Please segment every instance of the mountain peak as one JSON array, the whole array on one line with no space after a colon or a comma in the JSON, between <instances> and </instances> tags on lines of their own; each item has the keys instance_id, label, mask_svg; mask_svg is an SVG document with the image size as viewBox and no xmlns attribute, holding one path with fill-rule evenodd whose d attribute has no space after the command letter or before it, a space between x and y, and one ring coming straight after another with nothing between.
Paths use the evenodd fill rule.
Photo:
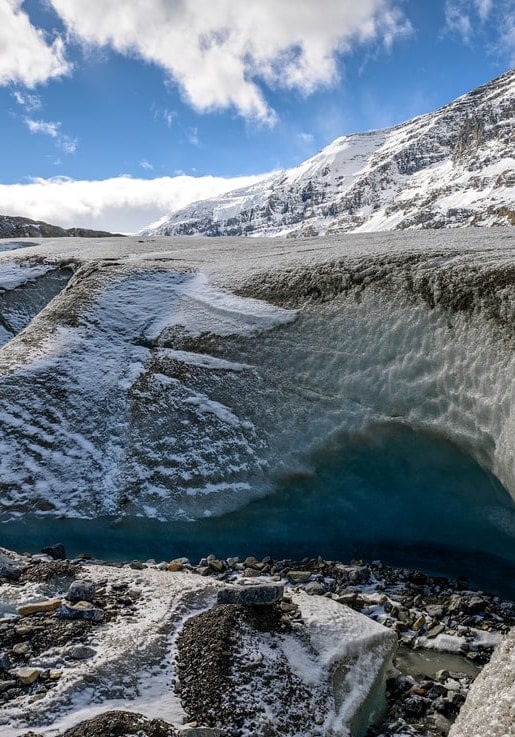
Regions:
<instances>
[{"instance_id":1,"label":"mountain peak","mask_svg":"<svg viewBox=\"0 0 515 737\"><path fill-rule=\"evenodd\" d=\"M173 213L156 227L141 231L147 235L267 236L308 237L330 233L515 224L515 205L513 191L515 180L515 71L510 71L438 109L391 128L342 136L299 166L269 175L251 186L227 193L217 198L197 202Z\"/></svg>"}]
</instances>

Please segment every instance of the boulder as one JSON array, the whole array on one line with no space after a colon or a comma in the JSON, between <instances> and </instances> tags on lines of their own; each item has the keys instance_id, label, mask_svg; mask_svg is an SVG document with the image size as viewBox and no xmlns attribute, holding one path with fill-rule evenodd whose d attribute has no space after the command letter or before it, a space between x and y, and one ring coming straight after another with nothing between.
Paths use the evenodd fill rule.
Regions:
<instances>
[{"instance_id":1,"label":"boulder","mask_svg":"<svg viewBox=\"0 0 515 737\"><path fill-rule=\"evenodd\" d=\"M80 601L85 601L92 602L95 596L96 590L96 586L94 582L80 579L72 582L65 597L73 603Z\"/></svg>"},{"instance_id":2,"label":"boulder","mask_svg":"<svg viewBox=\"0 0 515 737\"><path fill-rule=\"evenodd\" d=\"M225 587L218 592L217 599L217 604L235 604L245 606L261 606L273 604L281 600L284 592L284 587L280 584L264 584L252 586L239 586Z\"/></svg>"},{"instance_id":3,"label":"boulder","mask_svg":"<svg viewBox=\"0 0 515 737\"><path fill-rule=\"evenodd\" d=\"M66 560L65 546L61 543L57 543L52 545L43 547L41 550L42 553L48 555L55 560Z\"/></svg>"},{"instance_id":4,"label":"boulder","mask_svg":"<svg viewBox=\"0 0 515 737\"><path fill-rule=\"evenodd\" d=\"M22 566L17 562L6 555L0 552L0 578L4 578L8 580L13 581L19 580L22 572Z\"/></svg>"}]
</instances>

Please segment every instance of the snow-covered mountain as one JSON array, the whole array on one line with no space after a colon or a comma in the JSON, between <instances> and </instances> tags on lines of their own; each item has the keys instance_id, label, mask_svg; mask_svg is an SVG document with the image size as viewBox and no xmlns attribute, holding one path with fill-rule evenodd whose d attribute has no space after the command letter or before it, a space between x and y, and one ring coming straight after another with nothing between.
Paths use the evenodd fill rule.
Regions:
<instances>
[{"instance_id":1,"label":"snow-covered mountain","mask_svg":"<svg viewBox=\"0 0 515 737\"><path fill-rule=\"evenodd\" d=\"M298 167L274 173L255 184L212 199L197 202L146 228L142 235L245 235L305 237L332 233L451 227L474 225L515 225L515 71L510 71L432 113L423 115L398 126L382 130L343 136Z\"/></svg>"}]
</instances>

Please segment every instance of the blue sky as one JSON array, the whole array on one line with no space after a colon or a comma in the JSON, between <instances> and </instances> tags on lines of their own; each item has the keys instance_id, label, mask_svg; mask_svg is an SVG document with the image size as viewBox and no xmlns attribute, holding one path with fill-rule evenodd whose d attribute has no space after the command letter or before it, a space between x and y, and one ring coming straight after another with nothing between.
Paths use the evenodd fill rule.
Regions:
<instances>
[{"instance_id":1,"label":"blue sky","mask_svg":"<svg viewBox=\"0 0 515 737\"><path fill-rule=\"evenodd\" d=\"M1 140L0 213L22 214L68 225L76 224L130 231L191 200L232 188L244 177L296 165L342 134L388 126L434 109L511 68L515 59L515 0L216 0L0 0L0 102Z\"/></svg>"}]
</instances>

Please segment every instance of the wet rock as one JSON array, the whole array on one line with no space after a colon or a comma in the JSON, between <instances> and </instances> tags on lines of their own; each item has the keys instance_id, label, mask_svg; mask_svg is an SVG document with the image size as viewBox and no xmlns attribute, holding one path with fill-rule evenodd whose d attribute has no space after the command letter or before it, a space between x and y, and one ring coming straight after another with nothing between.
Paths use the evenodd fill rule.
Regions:
<instances>
[{"instance_id":1,"label":"wet rock","mask_svg":"<svg viewBox=\"0 0 515 737\"><path fill-rule=\"evenodd\" d=\"M59 608L62 603L62 599L50 599L39 602L36 602L18 607L18 614L23 617L38 613L45 613L53 611Z\"/></svg>"},{"instance_id":2,"label":"wet rock","mask_svg":"<svg viewBox=\"0 0 515 737\"><path fill-rule=\"evenodd\" d=\"M61 543L57 543L52 545L41 548L41 553L49 555L52 559L57 560L66 560L65 546Z\"/></svg>"},{"instance_id":3,"label":"wet rock","mask_svg":"<svg viewBox=\"0 0 515 737\"><path fill-rule=\"evenodd\" d=\"M89 581L80 579L72 582L65 597L71 602L74 603L82 601L92 602L95 597L96 589L96 585L93 581Z\"/></svg>"},{"instance_id":4,"label":"wet rock","mask_svg":"<svg viewBox=\"0 0 515 737\"><path fill-rule=\"evenodd\" d=\"M284 587L280 584L262 584L264 585L246 586L236 586L223 588L218 592L217 599L217 604L235 604L243 606L261 606L273 604L281 600L284 592Z\"/></svg>"}]
</instances>

